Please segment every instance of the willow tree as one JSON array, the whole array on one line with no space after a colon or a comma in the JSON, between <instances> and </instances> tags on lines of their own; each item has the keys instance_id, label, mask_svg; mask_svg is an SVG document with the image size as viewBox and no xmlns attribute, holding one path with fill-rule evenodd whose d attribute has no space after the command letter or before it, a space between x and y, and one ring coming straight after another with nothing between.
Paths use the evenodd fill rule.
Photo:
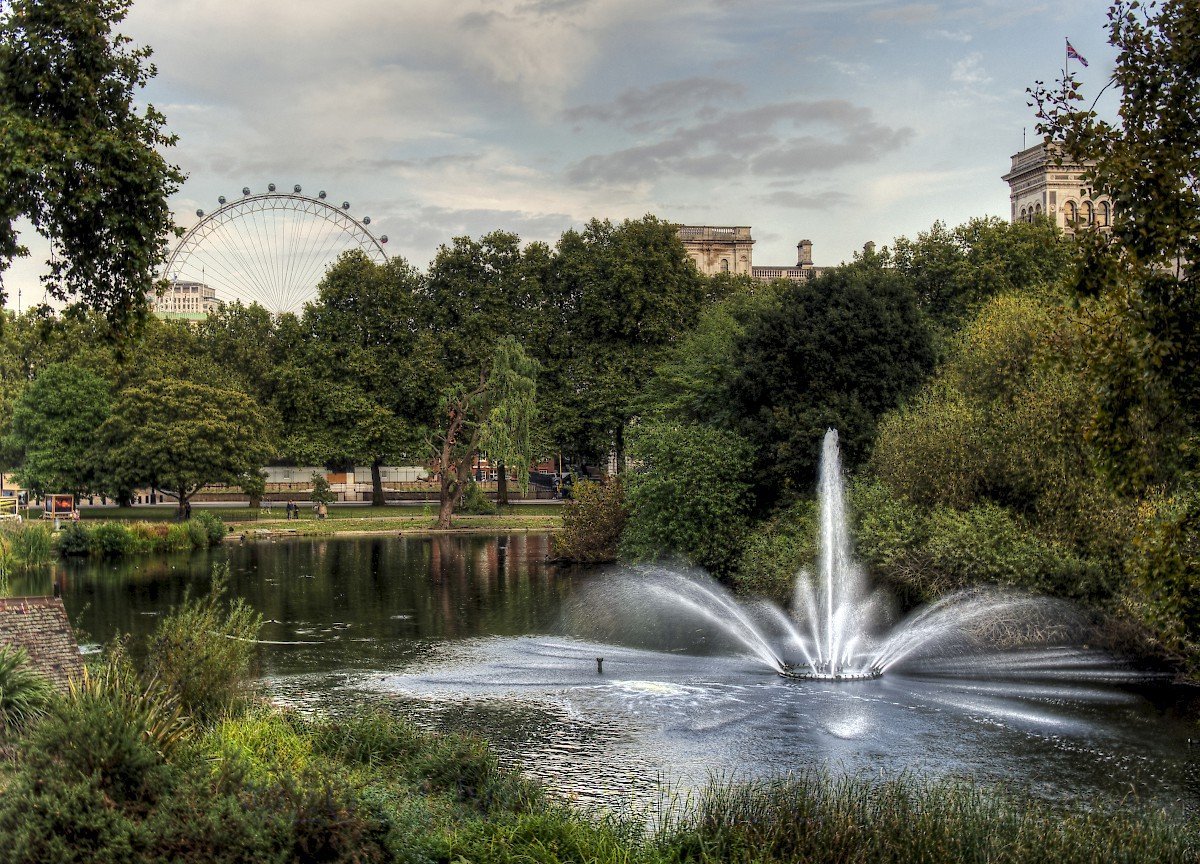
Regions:
<instances>
[{"instance_id":1,"label":"willow tree","mask_svg":"<svg viewBox=\"0 0 1200 864\"><path fill-rule=\"evenodd\" d=\"M491 409L480 430L480 447L497 467L499 504L508 504L507 474L510 467L517 469L520 492L527 495L529 471L533 456L534 438L533 429L537 419L537 379L539 364L525 353L521 345L512 337L506 337L497 344L488 385Z\"/></svg>"}]
</instances>

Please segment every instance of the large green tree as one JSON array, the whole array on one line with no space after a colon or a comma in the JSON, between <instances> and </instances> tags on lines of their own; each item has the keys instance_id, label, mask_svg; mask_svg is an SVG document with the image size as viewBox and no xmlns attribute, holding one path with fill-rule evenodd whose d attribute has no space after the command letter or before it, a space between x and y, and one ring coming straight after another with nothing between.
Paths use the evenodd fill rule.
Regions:
<instances>
[{"instance_id":1,"label":"large green tree","mask_svg":"<svg viewBox=\"0 0 1200 864\"><path fill-rule=\"evenodd\" d=\"M822 439L828 427L838 428L846 464L856 466L867 454L878 418L924 381L933 366L932 334L909 282L874 254L833 270L818 278L789 286L775 303L751 323L738 345L729 397L736 407L741 434L755 445L763 504L770 502L786 491L806 493L814 486Z\"/></svg>"},{"instance_id":2,"label":"large green tree","mask_svg":"<svg viewBox=\"0 0 1200 864\"><path fill-rule=\"evenodd\" d=\"M101 468L100 428L109 418L112 400L110 383L85 367L76 364L58 363L45 368L23 392L13 408L11 431L6 441L6 449L18 466L16 477L21 485L39 494L66 492L78 495L97 490L100 486Z\"/></svg>"},{"instance_id":3,"label":"large green tree","mask_svg":"<svg viewBox=\"0 0 1200 864\"><path fill-rule=\"evenodd\" d=\"M107 481L112 490L125 490L146 486L158 488L176 497L181 512L190 498L203 486L216 483L235 485L240 475L260 468L276 453L268 418L252 398L237 390L163 377L125 388L117 397L111 415L101 430L106 453L105 461Z\"/></svg>"},{"instance_id":4,"label":"large green tree","mask_svg":"<svg viewBox=\"0 0 1200 864\"><path fill-rule=\"evenodd\" d=\"M372 503L384 504L381 467L391 461L420 454L420 443L436 398L430 386L437 348L426 325L421 276L401 257L378 266L357 250L342 257L321 281L316 301L308 305L300 324L303 342L299 351L280 356L276 398L286 430L284 451L295 459L330 465L366 464L372 467Z\"/></svg>"},{"instance_id":5,"label":"large green tree","mask_svg":"<svg viewBox=\"0 0 1200 864\"><path fill-rule=\"evenodd\" d=\"M618 224L594 219L581 230L564 232L558 244L547 288L547 299L554 316L543 351L545 420L553 438L564 450L595 460L604 460L611 451L623 452L625 426L636 413L639 394L666 350L693 327L713 287L698 272L685 250L674 225L648 216Z\"/></svg>"},{"instance_id":6,"label":"large green tree","mask_svg":"<svg viewBox=\"0 0 1200 864\"><path fill-rule=\"evenodd\" d=\"M23 216L52 244L46 288L58 300L77 298L117 322L144 316L173 225L167 199L178 189L184 177L160 153L176 140L164 130L164 116L149 105L139 109L135 96L155 73L148 48L131 47L129 39L113 31L126 15L132 0L14 0L0 8L0 274L15 256L29 254L14 225Z\"/></svg>"},{"instance_id":7,"label":"large green tree","mask_svg":"<svg viewBox=\"0 0 1200 864\"><path fill-rule=\"evenodd\" d=\"M534 455L535 439L534 426L538 419L537 388L538 363L527 355L519 343L512 337L505 337L497 343L487 386L491 408L480 429L480 447L498 467L498 503L507 505L507 475L509 467L516 469L522 494L528 491L530 469Z\"/></svg>"}]
</instances>

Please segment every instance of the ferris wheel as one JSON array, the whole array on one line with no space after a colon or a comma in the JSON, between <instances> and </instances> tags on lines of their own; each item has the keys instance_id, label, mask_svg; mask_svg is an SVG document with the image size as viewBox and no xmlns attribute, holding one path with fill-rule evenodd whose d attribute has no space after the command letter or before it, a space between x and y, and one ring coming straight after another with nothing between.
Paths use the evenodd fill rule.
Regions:
<instances>
[{"instance_id":1,"label":"ferris wheel","mask_svg":"<svg viewBox=\"0 0 1200 864\"><path fill-rule=\"evenodd\" d=\"M230 201L220 195L218 209L210 213L196 210L199 220L187 230L169 255L164 274L174 285L208 286L211 301L257 303L276 314L299 311L316 293L317 285L331 264L343 253L358 248L378 265L387 261L387 235L376 236L369 230L370 216L356 219L349 214L350 202L342 202L340 207L328 201L324 189L314 197L303 194L299 184L289 192L280 192L272 182L264 193L253 193L249 187L242 188L242 198Z\"/></svg>"}]
</instances>

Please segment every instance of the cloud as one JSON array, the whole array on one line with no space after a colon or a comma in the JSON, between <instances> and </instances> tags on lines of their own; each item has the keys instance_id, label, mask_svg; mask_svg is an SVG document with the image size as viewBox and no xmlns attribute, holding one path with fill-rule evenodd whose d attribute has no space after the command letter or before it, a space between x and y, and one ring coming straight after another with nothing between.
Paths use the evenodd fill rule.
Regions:
<instances>
[{"instance_id":1,"label":"cloud","mask_svg":"<svg viewBox=\"0 0 1200 864\"><path fill-rule=\"evenodd\" d=\"M828 190L810 193L791 190L779 190L769 194L762 199L764 203L793 209L812 210L831 210L852 202L854 195L834 190Z\"/></svg>"},{"instance_id":2,"label":"cloud","mask_svg":"<svg viewBox=\"0 0 1200 864\"><path fill-rule=\"evenodd\" d=\"M962 85L972 87L987 83L992 80L981 66L983 55L979 52L975 52L958 61L953 65L951 73L951 80Z\"/></svg>"},{"instance_id":3,"label":"cloud","mask_svg":"<svg viewBox=\"0 0 1200 864\"><path fill-rule=\"evenodd\" d=\"M583 105L567 110L563 116L570 122L584 122L615 123L641 131L658 126L682 114L694 114L698 108L740 97L746 92L744 86L722 79L710 77L694 77L663 82L646 88L629 88L609 103Z\"/></svg>"},{"instance_id":4,"label":"cloud","mask_svg":"<svg viewBox=\"0 0 1200 864\"><path fill-rule=\"evenodd\" d=\"M951 31L943 29L932 31L931 36L949 41L963 43L968 43L972 41L973 37L971 33L964 31Z\"/></svg>"},{"instance_id":5,"label":"cloud","mask_svg":"<svg viewBox=\"0 0 1200 864\"><path fill-rule=\"evenodd\" d=\"M876 9L870 13L870 19L878 21L899 22L904 24L921 23L934 19L939 13L937 5L930 3L915 3L897 7Z\"/></svg>"},{"instance_id":6,"label":"cloud","mask_svg":"<svg viewBox=\"0 0 1200 864\"><path fill-rule=\"evenodd\" d=\"M650 182L671 175L700 177L752 175L758 177L793 176L875 161L907 144L915 134L910 127L891 128L875 121L871 111L842 100L828 100L813 102L797 101L769 104L739 111L723 112L702 123L674 129L659 140L585 158L568 167L567 178L577 184L632 184Z\"/></svg>"}]
</instances>

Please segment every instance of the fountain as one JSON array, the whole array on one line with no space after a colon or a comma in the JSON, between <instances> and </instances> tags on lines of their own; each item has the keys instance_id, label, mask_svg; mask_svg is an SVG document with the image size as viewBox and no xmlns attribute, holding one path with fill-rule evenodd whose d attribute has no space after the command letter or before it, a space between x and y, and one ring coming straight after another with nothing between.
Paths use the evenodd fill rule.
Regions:
<instances>
[{"instance_id":1,"label":"fountain","mask_svg":"<svg viewBox=\"0 0 1200 864\"><path fill-rule=\"evenodd\" d=\"M946 663L978 672L988 663L990 677L1039 673L1045 669L1046 656L1026 649L1077 644L1085 626L1079 613L1066 602L995 589L962 590L917 611L891 628L890 599L885 592L871 590L862 567L853 559L847 525L844 485L836 430L829 429L824 438L819 477L819 554L815 576L803 570L798 575L790 614L770 603L744 604L705 574L666 566L637 567L636 579L626 570L619 578L602 581L587 603L585 630L601 617L618 632L596 633L602 640L651 633L670 650L679 650L679 636L689 635L687 622L702 622L743 653L788 679L832 682L874 681L903 663L934 668ZM1071 648L1075 666L1103 665L1108 661Z\"/></svg>"}]
</instances>

